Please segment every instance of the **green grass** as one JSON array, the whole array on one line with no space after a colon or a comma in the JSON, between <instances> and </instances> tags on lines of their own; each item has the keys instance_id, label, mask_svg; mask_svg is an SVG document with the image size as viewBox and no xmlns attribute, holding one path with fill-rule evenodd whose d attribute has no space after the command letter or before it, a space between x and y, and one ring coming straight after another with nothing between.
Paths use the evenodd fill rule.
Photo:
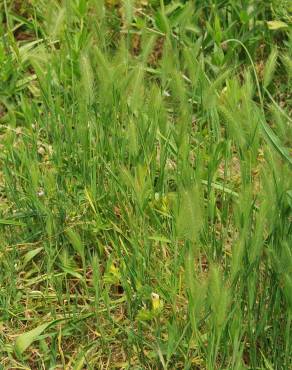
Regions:
<instances>
[{"instance_id":1,"label":"green grass","mask_svg":"<svg viewBox=\"0 0 292 370\"><path fill-rule=\"evenodd\" d=\"M146 2L89 0L15 1L4 0L0 5L0 354L0 369L17 369L288 369L292 367L292 251L291 101L292 53L291 6L288 1L228 1Z\"/></svg>"}]
</instances>

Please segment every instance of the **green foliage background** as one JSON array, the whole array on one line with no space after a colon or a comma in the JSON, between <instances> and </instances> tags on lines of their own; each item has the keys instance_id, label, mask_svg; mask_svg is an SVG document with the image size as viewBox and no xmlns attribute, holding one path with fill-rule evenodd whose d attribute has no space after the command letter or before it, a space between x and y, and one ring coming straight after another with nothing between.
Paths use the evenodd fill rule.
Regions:
<instances>
[{"instance_id":1,"label":"green foliage background","mask_svg":"<svg viewBox=\"0 0 292 370\"><path fill-rule=\"evenodd\" d=\"M292 188L291 179L291 88L292 62L291 4L287 1L154 1L50 0L4 1L0 5L0 355L0 364L5 369L289 369L291 365L292 272L291 227Z\"/></svg>"}]
</instances>

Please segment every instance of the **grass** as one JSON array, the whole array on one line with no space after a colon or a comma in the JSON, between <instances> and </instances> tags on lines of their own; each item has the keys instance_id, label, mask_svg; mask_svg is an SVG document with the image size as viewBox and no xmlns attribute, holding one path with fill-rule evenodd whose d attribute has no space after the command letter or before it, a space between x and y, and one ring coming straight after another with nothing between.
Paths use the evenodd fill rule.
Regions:
<instances>
[{"instance_id":1,"label":"grass","mask_svg":"<svg viewBox=\"0 0 292 370\"><path fill-rule=\"evenodd\" d=\"M292 367L292 280L291 219L292 197L291 164L291 56L292 50L291 5L285 1L240 1L148 2L88 0L56 1L4 1L0 5L0 315L0 369L15 369L288 369Z\"/></svg>"}]
</instances>

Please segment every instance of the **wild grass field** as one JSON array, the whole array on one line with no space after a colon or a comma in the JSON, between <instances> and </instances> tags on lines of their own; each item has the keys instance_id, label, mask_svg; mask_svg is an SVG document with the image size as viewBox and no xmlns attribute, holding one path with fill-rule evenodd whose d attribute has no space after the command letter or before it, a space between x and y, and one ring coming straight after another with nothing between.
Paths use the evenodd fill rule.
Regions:
<instances>
[{"instance_id":1,"label":"wild grass field","mask_svg":"<svg viewBox=\"0 0 292 370\"><path fill-rule=\"evenodd\" d=\"M292 369L292 179L291 172L292 116L292 5L288 0L166 0L1 0L0 8L0 369L134 369L205 369L209 370Z\"/></svg>"}]
</instances>

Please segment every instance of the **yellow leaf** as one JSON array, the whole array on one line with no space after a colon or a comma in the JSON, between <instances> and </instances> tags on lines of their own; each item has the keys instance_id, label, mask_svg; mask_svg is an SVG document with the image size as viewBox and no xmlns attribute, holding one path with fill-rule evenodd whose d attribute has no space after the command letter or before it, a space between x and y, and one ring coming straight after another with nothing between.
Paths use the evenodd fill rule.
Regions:
<instances>
[{"instance_id":1,"label":"yellow leaf","mask_svg":"<svg viewBox=\"0 0 292 370\"><path fill-rule=\"evenodd\" d=\"M286 28L288 28L288 25L284 22L279 20L276 20L272 21L267 21L268 28L271 30L276 30Z\"/></svg>"}]
</instances>

